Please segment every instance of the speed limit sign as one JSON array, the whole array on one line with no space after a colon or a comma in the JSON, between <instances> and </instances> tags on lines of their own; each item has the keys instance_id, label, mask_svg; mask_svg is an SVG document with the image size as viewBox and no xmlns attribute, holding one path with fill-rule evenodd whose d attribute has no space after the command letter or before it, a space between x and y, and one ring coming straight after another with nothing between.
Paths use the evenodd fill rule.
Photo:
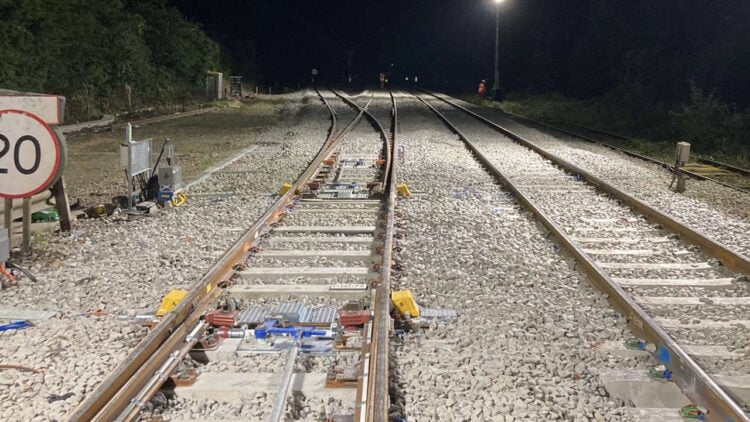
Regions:
<instances>
[{"instance_id":1,"label":"speed limit sign","mask_svg":"<svg viewBox=\"0 0 750 422\"><path fill-rule=\"evenodd\" d=\"M48 124L34 114L18 110L0 110L0 197L9 199L29 197L46 189L59 177L63 170L64 145Z\"/></svg>"}]
</instances>

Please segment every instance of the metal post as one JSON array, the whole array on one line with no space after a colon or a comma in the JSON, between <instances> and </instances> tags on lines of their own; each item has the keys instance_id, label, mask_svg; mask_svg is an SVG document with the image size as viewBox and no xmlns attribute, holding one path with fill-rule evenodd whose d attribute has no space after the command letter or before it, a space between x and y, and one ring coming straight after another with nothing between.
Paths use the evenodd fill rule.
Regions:
<instances>
[{"instance_id":1,"label":"metal post","mask_svg":"<svg viewBox=\"0 0 750 422\"><path fill-rule=\"evenodd\" d=\"M55 198L55 202L59 217L59 225L62 232L70 232L72 228L72 218L70 210L69 200L66 193L64 179L61 175L59 180L53 185L52 192Z\"/></svg>"},{"instance_id":2,"label":"metal post","mask_svg":"<svg viewBox=\"0 0 750 422\"><path fill-rule=\"evenodd\" d=\"M174 146L169 139L170 138L166 138L165 143L165 154L167 165L167 166L171 167L175 165L175 159Z\"/></svg>"},{"instance_id":3,"label":"metal post","mask_svg":"<svg viewBox=\"0 0 750 422\"><path fill-rule=\"evenodd\" d=\"M686 178L685 173L680 169L689 161L690 153L690 144L686 142L678 142L675 163L673 179L670 188L676 183L675 191L678 193L684 193L686 189Z\"/></svg>"},{"instance_id":4,"label":"metal post","mask_svg":"<svg viewBox=\"0 0 750 422\"><path fill-rule=\"evenodd\" d=\"M299 344L295 344L294 348L291 350L290 355L286 364L278 392L271 414L270 421L273 422L277 422L281 421L282 416L284 413L286 402L294 373L294 370L299 350Z\"/></svg>"},{"instance_id":5,"label":"metal post","mask_svg":"<svg viewBox=\"0 0 750 422\"><path fill-rule=\"evenodd\" d=\"M22 238L22 252L26 254L30 253L31 247L31 197L24 197L23 200L23 213L22 223L23 227Z\"/></svg>"},{"instance_id":6,"label":"metal post","mask_svg":"<svg viewBox=\"0 0 750 422\"><path fill-rule=\"evenodd\" d=\"M5 199L4 204L4 227L7 229L8 233L9 250L12 250L12 225L13 217L12 219L13 203L13 199Z\"/></svg>"},{"instance_id":7,"label":"metal post","mask_svg":"<svg viewBox=\"0 0 750 422\"><path fill-rule=\"evenodd\" d=\"M498 100L499 84L499 55L500 33L500 6L498 3L496 6L496 34L495 57L494 78L492 92L492 100Z\"/></svg>"},{"instance_id":8,"label":"metal post","mask_svg":"<svg viewBox=\"0 0 750 422\"><path fill-rule=\"evenodd\" d=\"M133 206L132 199L134 194L133 187L133 177L131 173L132 165L132 155L131 151L132 145L132 124L127 122L125 133L125 141L127 148L127 165L125 173L126 173L127 185L127 205L128 203L127 210L129 211L133 211Z\"/></svg>"},{"instance_id":9,"label":"metal post","mask_svg":"<svg viewBox=\"0 0 750 422\"><path fill-rule=\"evenodd\" d=\"M684 172L683 173L679 167L676 171L677 177L677 182L675 190L678 193L684 193L686 190L686 178Z\"/></svg>"}]
</instances>

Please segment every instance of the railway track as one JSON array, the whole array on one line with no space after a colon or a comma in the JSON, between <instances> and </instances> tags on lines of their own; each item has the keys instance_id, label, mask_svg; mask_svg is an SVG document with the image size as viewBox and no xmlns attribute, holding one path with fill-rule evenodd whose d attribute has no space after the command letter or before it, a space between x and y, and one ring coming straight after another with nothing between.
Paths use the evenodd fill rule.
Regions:
<instances>
[{"instance_id":1,"label":"railway track","mask_svg":"<svg viewBox=\"0 0 750 422\"><path fill-rule=\"evenodd\" d=\"M556 157L504 128L464 108L442 96L416 95L462 139L477 158L553 235L595 286L604 292L638 338L628 343L630 347L652 354L658 364L647 373L630 372L614 374L613 384L620 381L639 384L638 388L657 379L665 389L674 382L689 399L700 408L683 408L697 416L702 412L710 420L747 421L749 396L747 331L750 327L747 317L750 294L745 275L750 273L750 261L745 257L676 221L577 167ZM610 350L626 349L622 342L604 342L593 347ZM660 395L663 389L644 389Z\"/></svg>"},{"instance_id":2,"label":"railway track","mask_svg":"<svg viewBox=\"0 0 750 422\"><path fill-rule=\"evenodd\" d=\"M673 172L673 165L632 151L622 146L623 143L629 144L632 140L624 136L596 129L584 127L576 127L572 129L562 128L525 117L510 113L503 112L518 122L542 128L563 134L608 148L638 159L656 164ZM695 179L711 181L741 192L750 193L750 170L745 169L702 157L696 157L694 161L687 164L680 169Z\"/></svg>"},{"instance_id":3,"label":"railway track","mask_svg":"<svg viewBox=\"0 0 750 422\"><path fill-rule=\"evenodd\" d=\"M69 416L71 420L199 420L203 419L258 420L349 418L357 421L388 420L391 389L399 380L389 380L390 298L394 226L398 110L395 96L366 93L351 97L330 92L318 93L330 112L332 122L328 137L308 169L203 277L171 313L166 314L121 365ZM750 291L743 276L750 271L748 259L684 226L569 163L564 162L505 129L463 109L445 97L419 95L413 98L429 106L466 144L480 163L544 224L597 288L603 290L638 338L626 343L610 339L586 345L600 353L652 355L656 363L650 372L633 370L612 371L598 375L617 390L623 383L658 397L676 384L690 400L655 417L648 408L638 418L645 420L679 420L679 407L692 402L701 406L710 420L747 420L749 395L747 338ZM476 418L489 418L480 411Z\"/></svg>"},{"instance_id":4,"label":"railway track","mask_svg":"<svg viewBox=\"0 0 750 422\"><path fill-rule=\"evenodd\" d=\"M195 404L236 395L236 406L258 401L261 406L246 413L230 408L240 416L279 421L287 414L297 417L322 403L328 406L319 418L352 417L355 421L386 420L388 409L388 347L390 323L390 269L395 193L392 161L397 121L395 101L385 129L380 121L367 111L369 102L362 107L343 94L329 95L318 93L332 115L328 137L308 168L262 217L255 222L173 309L161 318L134 351L69 416L71 420L131 420L159 418L162 411L175 421L195 413ZM339 130L340 118L353 109L355 115L346 127ZM359 124L364 117L373 127L363 131ZM337 110L331 104L333 99L347 104ZM159 409L167 402L177 403L177 408Z\"/></svg>"}]
</instances>

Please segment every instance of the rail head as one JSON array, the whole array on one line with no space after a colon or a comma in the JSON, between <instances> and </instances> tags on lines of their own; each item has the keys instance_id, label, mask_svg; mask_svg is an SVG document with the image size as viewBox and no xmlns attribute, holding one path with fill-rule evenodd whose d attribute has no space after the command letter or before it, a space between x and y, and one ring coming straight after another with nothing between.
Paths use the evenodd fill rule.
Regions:
<instances>
[{"instance_id":1,"label":"rail head","mask_svg":"<svg viewBox=\"0 0 750 422\"><path fill-rule=\"evenodd\" d=\"M395 163L390 166L384 182L387 186L387 203L388 211L383 250L383 265L381 271L381 278L376 298L377 307L374 318L374 336L371 351L372 360L371 369L371 389L372 395L368 402L368 416L367 420L377 422L389 420L390 396L389 383L390 360L389 351L391 323L390 311L391 307L391 276L393 243L395 227L395 220L397 167ZM391 105L392 109L390 134L391 142L387 147L391 149L391 157L394 157L398 142L397 136L398 130L398 108L392 92L390 92Z\"/></svg>"},{"instance_id":2,"label":"rail head","mask_svg":"<svg viewBox=\"0 0 750 422\"><path fill-rule=\"evenodd\" d=\"M386 226L384 235L383 258L379 283L375 288L375 305L370 348L363 351L362 363L366 371L356 395L365 394L364 401L355 416L359 416L359 420L370 421L387 421L390 406L389 383L389 345L391 324L390 315L391 268L396 197L395 193L396 167L392 164L396 146L397 118L398 120L395 98L390 94L392 110L391 114L391 131L390 136L373 114L366 110L375 96L372 96L364 108L339 93L335 93L346 103L363 113L378 131L383 141L386 152L387 162L381 193L386 194L387 210Z\"/></svg>"},{"instance_id":3,"label":"rail head","mask_svg":"<svg viewBox=\"0 0 750 422\"><path fill-rule=\"evenodd\" d=\"M367 104L363 108L350 99L339 93L333 92L345 102L354 108L359 109L376 128L378 131L385 145L386 159L383 181L381 185L380 192L383 196L387 193L387 182L391 171L393 159L393 151L392 142L389 138L388 134L381 124L374 115L367 110L370 104L374 100L374 95L371 96Z\"/></svg>"}]
</instances>

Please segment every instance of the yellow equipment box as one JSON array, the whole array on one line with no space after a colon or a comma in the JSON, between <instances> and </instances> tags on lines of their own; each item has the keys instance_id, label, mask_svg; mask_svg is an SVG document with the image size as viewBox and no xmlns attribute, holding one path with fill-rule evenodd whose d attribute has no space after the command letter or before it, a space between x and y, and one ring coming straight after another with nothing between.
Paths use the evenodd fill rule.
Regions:
<instances>
[{"instance_id":1,"label":"yellow equipment box","mask_svg":"<svg viewBox=\"0 0 750 422\"><path fill-rule=\"evenodd\" d=\"M161 317L175 309L179 304L187 295L188 291L184 290L180 290L174 289L169 292L163 299L159 308L155 316Z\"/></svg>"},{"instance_id":2,"label":"yellow equipment box","mask_svg":"<svg viewBox=\"0 0 750 422\"><path fill-rule=\"evenodd\" d=\"M284 184L283 184L279 191L279 195L282 196L292 188L292 184L286 183Z\"/></svg>"},{"instance_id":3,"label":"yellow equipment box","mask_svg":"<svg viewBox=\"0 0 750 422\"><path fill-rule=\"evenodd\" d=\"M414 300L410 290L404 290L392 292L392 301L394 305L401 315L405 316L407 312L412 317L419 317L420 312L418 306Z\"/></svg>"}]
</instances>

